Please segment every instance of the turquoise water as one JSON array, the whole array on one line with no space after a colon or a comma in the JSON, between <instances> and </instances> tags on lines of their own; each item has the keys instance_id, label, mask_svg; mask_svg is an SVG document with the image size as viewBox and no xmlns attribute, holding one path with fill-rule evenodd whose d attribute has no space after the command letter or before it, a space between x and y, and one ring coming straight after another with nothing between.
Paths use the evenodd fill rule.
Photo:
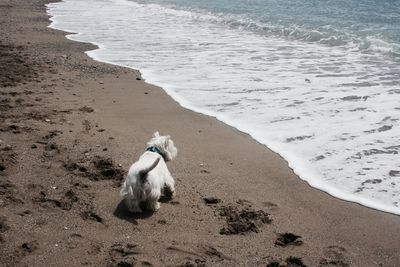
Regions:
<instances>
[{"instance_id":1,"label":"turquoise water","mask_svg":"<svg viewBox=\"0 0 400 267\"><path fill-rule=\"evenodd\" d=\"M176 9L193 11L212 14L223 18L227 24L234 28L243 28L261 35L272 36L317 43L333 46L344 46L350 49L356 49L363 52L381 52L393 57L399 57L400 53L400 1L392 0L299 0L292 1L286 0L253 0L247 1L239 0L199 1L177 0L159 0L157 1L137 1L141 3L154 3Z\"/></svg>"},{"instance_id":2,"label":"turquoise water","mask_svg":"<svg viewBox=\"0 0 400 267\"><path fill-rule=\"evenodd\" d=\"M200 1L67 0L47 5L52 21L51 27L72 32L70 39L97 44L100 48L86 53L94 59L140 70L147 81L161 86L184 107L212 116L246 133L282 156L298 176L311 185L336 197L388 212L400 214L400 113L399 2L393 1L237 1Z\"/></svg>"}]
</instances>

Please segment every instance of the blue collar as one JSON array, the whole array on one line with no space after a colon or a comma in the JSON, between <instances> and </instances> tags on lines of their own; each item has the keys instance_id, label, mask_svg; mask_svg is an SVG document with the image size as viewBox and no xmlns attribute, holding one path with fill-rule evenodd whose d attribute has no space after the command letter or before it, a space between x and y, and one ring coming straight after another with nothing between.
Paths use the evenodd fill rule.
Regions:
<instances>
[{"instance_id":1,"label":"blue collar","mask_svg":"<svg viewBox=\"0 0 400 267\"><path fill-rule=\"evenodd\" d=\"M162 153L157 147L153 146L149 147L145 150L148 151L152 152L157 153L162 156L165 161L165 157Z\"/></svg>"}]
</instances>

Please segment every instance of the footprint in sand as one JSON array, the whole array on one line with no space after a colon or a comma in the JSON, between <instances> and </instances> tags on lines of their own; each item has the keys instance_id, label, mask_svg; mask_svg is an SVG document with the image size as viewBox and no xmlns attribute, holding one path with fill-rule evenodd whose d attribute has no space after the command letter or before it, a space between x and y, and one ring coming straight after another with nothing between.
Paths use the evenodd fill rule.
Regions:
<instances>
[{"instance_id":1,"label":"footprint in sand","mask_svg":"<svg viewBox=\"0 0 400 267\"><path fill-rule=\"evenodd\" d=\"M35 196L32 198L32 202L37 204L44 208L48 208L51 207L56 208L60 208L64 210L71 210L75 202L77 202L79 199L73 190L68 190L64 193L58 194L55 196L51 197L48 192L43 187L43 186L35 184L29 184L28 186L28 190L35 192ZM36 191L39 191L39 194L36 193ZM34 190L36 188L39 190Z\"/></svg>"},{"instance_id":2,"label":"footprint in sand","mask_svg":"<svg viewBox=\"0 0 400 267\"><path fill-rule=\"evenodd\" d=\"M44 146L43 156L46 158L51 158L55 156L55 155L60 153L60 149L58 145L55 143L49 143Z\"/></svg>"},{"instance_id":3,"label":"footprint in sand","mask_svg":"<svg viewBox=\"0 0 400 267\"><path fill-rule=\"evenodd\" d=\"M186 261L181 264L177 265L177 267L205 267L207 266L206 261L207 260L201 259L194 259L196 260L192 260Z\"/></svg>"},{"instance_id":4,"label":"footprint in sand","mask_svg":"<svg viewBox=\"0 0 400 267\"><path fill-rule=\"evenodd\" d=\"M268 262L266 266L269 267L306 267L308 266L304 264L302 258L291 256L289 256L283 263L282 260L272 260Z\"/></svg>"},{"instance_id":5,"label":"footprint in sand","mask_svg":"<svg viewBox=\"0 0 400 267\"><path fill-rule=\"evenodd\" d=\"M279 209L278 205L274 203L270 202L262 202L262 204L264 207L270 211L275 211Z\"/></svg>"},{"instance_id":6,"label":"footprint in sand","mask_svg":"<svg viewBox=\"0 0 400 267\"><path fill-rule=\"evenodd\" d=\"M82 123L82 124L84 127L84 129L85 133L89 133L89 132L92 128L92 126L89 120L84 120Z\"/></svg>"},{"instance_id":7,"label":"footprint in sand","mask_svg":"<svg viewBox=\"0 0 400 267\"><path fill-rule=\"evenodd\" d=\"M82 235L76 233L72 233L74 234L69 235L67 241L67 246L69 249L73 249L79 247L80 247L81 242L83 239Z\"/></svg>"},{"instance_id":8,"label":"footprint in sand","mask_svg":"<svg viewBox=\"0 0 400 267\"><path fill-rule=\"evenodd\" d=\"M134 266L136 263L136 258L133 256L136 255L143 253L137 244L123 244L117 243L113 245L112 245L109 251L109 260L110 266L122 266L127 267Z\"/></svg>"},{"instance_id":9,"label":"footprint in sand","mask_svg":"<svg viewBox=\"0 0 400 267\"><path fill-rule=\"evenodd\" d=\"M230 257L225 255L224 253L219 250L214 246L209 244L210 245L207 245L201 246L200 250L202 254L205 254L205 256L211 258L212 261L221 261L225 260L237 262L232 258Z\"/></svg>"},{"instance_id":10,"label":"footprint in sand","mask_svg":"<svg viewBox=\"0 0 400 267\"><path fill-rule=\"evenodd\" d=\"M19 198L18 197L18 191L15 185L14 185L8 180L0 180L0 207L12 204L23 204L24 202Z\"/></svg>"},{"instance_id":11,"label":"footprint in sand","mask_svg":"<svg viewBox=\"0 0 400 267\"><path fill-rule=\"evenodd\" d=\"M7 231L8 229L9 231L9 227L6 223L6 219L4 217L0 217L0 233L3 233Z\"/></svg>"},{"instance_id":12,"label":"footprint in sand","mask_svg":"<svg viewBox=\"0 0 400 267\"><path fill-rule=\"evenodd\" d=\"M324 258L321 259L319 265L320 267L324 267L328 266L331 267L335 266L342 267L347 267L351 266L351 262L349 258L347 250L345 248L338 246L334 245L328 247L324 249Z\"/></svg>"},{"instance_id":13,"label":"footprint in sand","mask_svg":"<svg viewBox=\"0 0 400 267\"><path fill-rule=\"evenodd\" d=\"M84 220L94 221L100 223L104 224L103 218L102 218L93 211L92 210L88 210L81 213L81 218Z\"/></svg>"},{"instance_id":14,"label":"footprint in sand","mask_svg":"<svg viewBox=\"0 0 400 267\"><path fill-rule=\"evenodd\" d=\"M90 247L88 251L86 252L90 255L99 255L103 250L103 244L98 242L93 241L90 243Z\"/></svg>"}]
</instances>

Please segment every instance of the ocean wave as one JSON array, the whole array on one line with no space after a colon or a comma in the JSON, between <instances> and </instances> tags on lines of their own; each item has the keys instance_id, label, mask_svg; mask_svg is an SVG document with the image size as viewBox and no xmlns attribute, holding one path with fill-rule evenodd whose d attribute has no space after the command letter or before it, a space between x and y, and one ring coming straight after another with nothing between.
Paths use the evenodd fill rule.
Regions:
<instances>
[{"instance_id":1,"label":"ocean wave","mask_svg":"<svg viewBox=\"0 0 400 267\"><path fill-rule=\"evenodd\" d=\"M373 34L371 29L367 34L364 29L360 35L357 30L351 29L353 27L338 28L332 25L327 25L311 27L306 25L277 23L273 21L259 20L242 15L221 13L219 12L214 13L204 9L182 7L174 5L161 5L153 3L147 4L142 1L136 2L150 7L162 10L162 12L176 16L182 16L201 21L206 21L219 24L223 24L232 29L250 32L267 37L281 38L286 40L320 44L325 46L340 47L355 52L374 54L379 54L394 60L400 60L400 44L394 42L382 37L377 33ZM129 2L129 0L115 0L118 1L125 1Z\"/></svg>"},{"instance_id":2,"label":"ocean wave","mask_svg":"<svg viewBox=\"0 0 400 267\"><path fill-rule=\"evenodd\" d=\"M224 23L231 28L248 31L268 37L282 38L293 41L300 41L310 43L317 43L323 45L335 47L342 47L349 50L358 52L384 55L395 60L400 60L400 44L388 41L378 36L372 35L361 36L344 29L340 30L330 25L321 26L312 28L301 25L294 24L288 25L282 25L264 22L257 22L251 19L238 16L219 14L219 18L215 19L208 14L207 19L213 18L215 22Z\"/></svg>"}]
</instances>

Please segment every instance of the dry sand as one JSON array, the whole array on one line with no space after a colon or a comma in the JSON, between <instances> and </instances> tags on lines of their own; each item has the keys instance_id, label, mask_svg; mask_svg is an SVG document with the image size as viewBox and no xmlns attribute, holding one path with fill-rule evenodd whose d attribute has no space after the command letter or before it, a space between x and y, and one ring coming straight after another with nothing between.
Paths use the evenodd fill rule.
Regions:
<instances>
[{"instance_id":1,"label":"dry sand","mask_svg":"<svg viewBox=\"0 0 400 267\"><path fill-rule=\"evenodd\" d=\"M340 200L312 188L293 174L284 160L244 134L212 118L183 109L161 89L143 82L138 72L93 61L82 52L96 48L91 45L69 41L64 37L65 33L47 28L49 23L43 0L0 0L0 260L1 266L281 266L400 266L400 217L373 210ZM119 196L119 185L131 163L143 152L146 142L155 130L172 135L179 150L178 158L168 165L177 182L177 197L172 201L164 201L159 212L139 215L127 214Z\"/></svg>"}]
</instances>

